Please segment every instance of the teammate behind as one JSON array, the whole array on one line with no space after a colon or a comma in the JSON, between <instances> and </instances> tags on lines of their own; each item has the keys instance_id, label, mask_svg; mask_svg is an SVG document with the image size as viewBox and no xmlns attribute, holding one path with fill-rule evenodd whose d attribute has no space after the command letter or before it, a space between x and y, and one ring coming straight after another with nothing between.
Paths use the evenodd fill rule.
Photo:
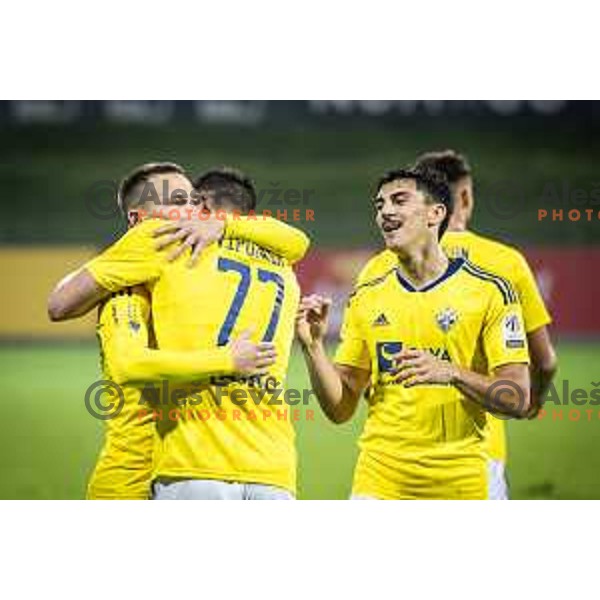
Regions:
<instances>
[{"instance_id":1,"label":"teammate behind","mask_svg":"<svg viewBox=\"0 0 600 600\"><path fill-rule=\"evenodd\" d=\"M495 410L509 416L523 416L529 408L528 352L522 325L521 310L511 286L501 278L472 265L463 258L448 260L438 241L447 226L453 202L444 177L425 169L403 169L387 173L378 183L374 202L377 222L388 249L395 253L397 268L357 287L349 302L342 327L342 340L333 363L327 356L323 344L329 301L316 295L302 300L297 320L297 329L314 388L325 413L335 423L350 419L368 382L371 387L368 416L359 444L361 449L354 476L353 496L359 498L400 499L482 499L490 497L488 463L485 451L486 411Z\"/></svg>"},{"instance_id":2,"label":"teammate behind","mask_svg":"<svg viewBox=\"0 0 600 600\"><path fill-rule=\"evenodd\" d=\"M530 372L531 382L531 410L528 417L535 417L557 368L556 356L548 331L551 319L537 286L532 272L524 256L516 249L505 244L477 234L468 229L474 206L473 184L471 168L464 156L452 150L425 153L417 159L416 166L435 170L443 174L449 183L454 205L447 230L442 239L442 247L449 257L463 257L482 268L498 275L510 282L517 294L521 303L531 362ZM490 416L488 450L492 461L490 468L495 474L494 499L506 499L508 494L505 476L505 467L507 458L506 437L504 420ZM377 277L396 267L398 260L393 252L385 249L367 263L358 277L359 284Z\"/></svg>"}]
</instances>

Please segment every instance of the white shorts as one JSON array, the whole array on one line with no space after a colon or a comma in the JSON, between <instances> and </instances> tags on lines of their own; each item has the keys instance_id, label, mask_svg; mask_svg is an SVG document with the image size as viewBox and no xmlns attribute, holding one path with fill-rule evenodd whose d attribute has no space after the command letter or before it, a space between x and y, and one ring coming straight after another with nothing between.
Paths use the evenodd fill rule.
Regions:
<instances>
[{"instance_id":1,"label":"white shorts","mask_svg":"<svg viewBox=\"0 0 600 600\"><path fill-rule=\"evenodd\" d=\"M153 485L153 499L158 500L294 500L293 495L287 490L273 486L260 484L226 482L219 480L197 479L199 480L156 480Z\"/></svg>"},{"instance_id":2,"label":"white shorts","mask_svg":"<svg viewBox=\"0 0 600 600\"><path fill-rule=\"evenodd\" d=\"M505 465L503 461L490 459L488 462L488 500L508 500L508 487L505 472Z\"/></svg>"}]
</instances>

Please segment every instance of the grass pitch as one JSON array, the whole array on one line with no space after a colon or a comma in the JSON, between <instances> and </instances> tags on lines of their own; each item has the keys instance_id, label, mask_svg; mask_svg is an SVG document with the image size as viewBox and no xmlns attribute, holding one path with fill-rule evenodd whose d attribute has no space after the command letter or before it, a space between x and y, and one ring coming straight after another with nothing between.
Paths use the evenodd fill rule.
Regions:
<instances>
[{"instance_id":1,"label":"grass pitch","mask_svg":"<svg viewBox=\"0 0 600 600\"><path fill-rule=\"evenodd\" d=\"M87 478L93 467L102 439L102 424L87 413L83 400L86 388L99 377L96 345L91 343L50 345L44 344L1 345L0 353L0 499L56 499L83 498ZM509 422L509 475L512 498L600 498L600 454L597 441L600 428L600 405L559 405L556 398L546 404L547 414L543 419L531 422ZM328 423L313 399L314 421L301 420L297 425L299 458L299 497L305 499L322 498L345 499L350 491L353 467L357 456L356 440L366 413L364 405L351 423L340 426ZM578 387L590 392L600 380L597 360L600 355L600 343L563 343L558 346L560 365L556 388L563 401L563 380L569 380L569 395ZM301 389L310 387L300 352L294 351L290 365L288 386Z\"/></svg>"}]
</instances>

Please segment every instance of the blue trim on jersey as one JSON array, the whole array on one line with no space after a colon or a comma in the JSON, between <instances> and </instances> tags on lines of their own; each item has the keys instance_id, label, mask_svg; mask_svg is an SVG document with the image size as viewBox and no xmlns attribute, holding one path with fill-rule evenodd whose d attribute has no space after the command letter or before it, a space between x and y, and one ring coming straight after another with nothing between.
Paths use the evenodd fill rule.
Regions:
<instances>
[{"instance_id":1,"label":"blue trim on jersey","mask_svg":"<svg viewBox=\"0 0 600 600\"><path fill-rule=\"evenodd\" d=\"M411 282L402 276L398 268L396 270L396 275L399 282L408 292L425 292L430 290L437 286L460 270L465 262L465 258L457 258L455 259L449 259L449 263L445 272L436 279L419 288L415 288Z\"/></svg>"},{"instance_id":2,"label":"blue trim on jersey","mask_svg":"<svg viewBox=\"0 0 600 600\"><path fill-rule=\"evenodd\" d=\"M469 274L472 276L495 284L502 296L504 305L516 304L517 300L516 295L508 281L502 278L475 266L473 263L467 261L465 265L464 272Z\"/></svg>"},{"instance_id":3,"label":"blue trim on jersey","mask_svg":"<svg viewBox=\"0 0 600 600\"><path fill-rule=\"evenodd\" d=\"M517 296L511 283L506 279L502 277L484 269L470 261L466 261L465 269L473 272L472 274L477 273L483 277L495 281L499 287L502 286L506 291L508 297L509 303L517 303Z\"/></svg>"}]
</instances>

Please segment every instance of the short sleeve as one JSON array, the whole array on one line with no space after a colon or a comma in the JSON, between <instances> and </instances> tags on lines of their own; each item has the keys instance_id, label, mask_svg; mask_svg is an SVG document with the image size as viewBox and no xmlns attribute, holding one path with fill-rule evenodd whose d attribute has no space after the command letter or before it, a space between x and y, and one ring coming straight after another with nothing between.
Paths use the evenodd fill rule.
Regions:
<instances>
[{"instance_id":1,"label":"short sleeve","mask_svg":"<svg viewBox=\"0 0 600 600\"><path fill-rule=\"evenodd\" d=\"M371 363L368 351L367 341L364 335L362 334L358 317L356 303L351 299L346 308L340 335L341 340L336 352L335 359L336 363L355 367L366 370L371 370Z\"/></svg>"},{"instance_id":2,"label":"short sleeve","mask_svg":"<svg viewBox=\"0 0 600 600\"><path fill-rule=\"evenodd\" d=\"M164 251L156 251L155 246L156 240L153 236L153 232L165 223L155 219L149 219L133 227L117 241L99 255L87 263L84 267L92 276L99 285L110 291L116 291L127 287L152 281L159 277L166 260Z\"/></svg>"},{"instance_id":3,"label":"short sleeve","mask_svg":"<svg viewBox=\"0 0 600 600\"><path fill-rule=\"evenodd\" d=\"M493 292L485 314L482 336L482 343L487 362L488 368L491 371L505 364L520 363L530 364L525 327L523 323L522 309L518 302L509 300L512 294L507 294L496 288Z\"/></svg>"}]
</instances>

